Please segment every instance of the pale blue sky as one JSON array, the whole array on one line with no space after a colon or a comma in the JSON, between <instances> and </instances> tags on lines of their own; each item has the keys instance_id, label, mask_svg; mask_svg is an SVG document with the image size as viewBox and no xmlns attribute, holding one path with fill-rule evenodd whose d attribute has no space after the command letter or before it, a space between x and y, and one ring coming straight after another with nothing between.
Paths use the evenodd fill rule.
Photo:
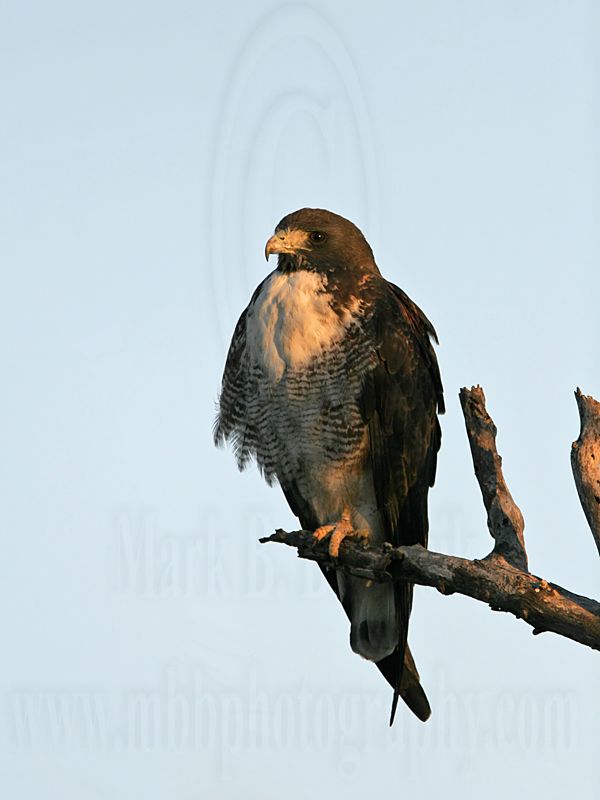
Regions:
<instances>
[{"instance_id":1,"label":"pale blue sky","mask_svg":"<svg viewBox=\"0 0 600 800\"><path fill-rule=\"evenodd\" d=\"M0 794L10 800L53 800L362 797L368 792L471 798L537 793L547 798L596 798L600 689L597 655L557 636L532 637L528 626L462 598L417 589L410 638L434 714L425 727L402 711L392 732L387 727L390 693L376 670L350 652L345 618L314 568L281 547L259 548L257 536L295 523L278 490L269 490L253 470L239 476L231 454L212 449L210 425L228 341L237 317L265 272L263 245L279 218L301 205L323 206L348 216L362 228L385 275L401 285L428 313L440 335L439 357L448 400L438 478L431 505L431 548L474 558L491 549L457 398L459 386L481 383L497 425L508 485L524 513L531 571L583 594L598 595L600 564L570 477L569 446L578 433L574 387L599 397L600 6L580 1L303 3L65 2L4 3L0 15L0 296L1 430L0 587L4 637L0 682Z\"/></svg>"}]
</instances>

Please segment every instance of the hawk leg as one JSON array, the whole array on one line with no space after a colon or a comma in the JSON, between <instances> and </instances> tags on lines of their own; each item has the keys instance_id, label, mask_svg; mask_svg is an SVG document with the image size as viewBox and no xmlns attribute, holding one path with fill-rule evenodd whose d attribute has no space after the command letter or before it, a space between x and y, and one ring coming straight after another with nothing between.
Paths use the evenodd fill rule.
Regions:
<instances>
[{"instance_id":1,"label":"hawk leg","mask_svg":"<svg viewBox=\"0 0 600 800\"><path fill-rule=\"evenodd\" d=\"M349 508L344 508L340 519L337 523L323 525L316 529L313 534L316 540L320 541L329 535L330 537L328 552L332 558L338 558L340 546L344 538L351 537L367 540L369 536L369 529L354 529L351 522L351 514Z\"/></svg>"}]
</instances>

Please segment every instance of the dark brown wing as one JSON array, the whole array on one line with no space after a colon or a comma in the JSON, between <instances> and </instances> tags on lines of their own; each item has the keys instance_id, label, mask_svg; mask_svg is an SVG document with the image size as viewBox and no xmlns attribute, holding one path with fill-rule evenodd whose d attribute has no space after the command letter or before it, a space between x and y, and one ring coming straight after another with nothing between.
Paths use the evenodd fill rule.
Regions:
<instances>
[{"instance_id":1,"label":"dark brown wing","mask_svg":"<svg viewBox=\"0 0 600 800\"><path fill-rule=\"evenodd\" d=\"M372 318L372 334L380 362L366 378L362 400L363 412L369 428L372 470L376 498L381 513L387 540L394 545L427 544L428 530L427 494L434 482L441 435L437 414L444 411L443 391L437 361L430 338L437 340L433 327L421 310L399 288L388 282L382 282L383 286L375 300L375 312ZM400 635L397 650L377 665L394 689L391 723L394 716L401 684L413 588L411 584L399 583L396 587L396 599L400 622Z\"/></svg>"},{"instance_id":2,"label":"dark brown wing","mask_svg":"<svg viewBox=\"0 0 600 800\"><path fill-rule=\"evenodd\" d=\"M369 427L374 485L378 504L382 512L389 540L393 545L421 544L426 546L428 529L426 504L428 490L434 483L441 433L437 415L444 412L443 389L431 338L437 338L432 325L423 313L399 288L385 281L386 288L377 299L371 323L373 339L379 362L366 378L362 400L363 412Z\"/></svg>"}]
</instances>

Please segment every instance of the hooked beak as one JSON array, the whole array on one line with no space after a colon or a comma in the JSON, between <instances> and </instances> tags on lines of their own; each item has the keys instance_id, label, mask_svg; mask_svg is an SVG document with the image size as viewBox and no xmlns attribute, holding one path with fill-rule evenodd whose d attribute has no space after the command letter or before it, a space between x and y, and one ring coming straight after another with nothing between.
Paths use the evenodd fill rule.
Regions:
<instances>
[{"instance_id":1,"label":"hooked beak","mask_svg":"<svg viewBox=\"0 0 600 800\"><path fill-rule=\"evenodd\" d=\"M273 235L267 242L265 248L265 257L268 262L268 259L271 254L282 252L279 248L282 242L282 241L278 235Z\"/></svg>"},{"instance_id":2,"label":"hooked beak","mask_svg":"<svg viewBox=\"0 0 600 800\"><path fill-rule=\"evenodd\" d=\"M293 254L302 249L308 249L307 244L307 236L306 232L298 230L279 230L267 242L265 248L265 257L267 261L271 254L275 254L288 253Z\"/></svg>"}]
</instances>

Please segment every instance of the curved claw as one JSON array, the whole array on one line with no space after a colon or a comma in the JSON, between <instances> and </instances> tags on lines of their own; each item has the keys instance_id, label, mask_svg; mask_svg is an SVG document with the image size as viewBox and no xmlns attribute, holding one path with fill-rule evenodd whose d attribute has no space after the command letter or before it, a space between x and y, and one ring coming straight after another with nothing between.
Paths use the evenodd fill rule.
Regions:
<instances>
[{"instance_id":1,"label":"curved claw","mask_svg":"<svg viewBox=\"0 0 600 800\"><path fill-rule=\"evenodd\" d=\"M351 525L349 514L344 514L338 522L333 524L328 524L321 526L315 530L313 535L318 542L331 535L328 549L329 555L333 558L338 558L341 544L345 538L350 537L368 539L369 532L366 529L356 530Z\"/></svg>"},{"instance_id":2,"label":"curved claw","mask_svg":"<svg viewBox=\"0 0 600 800\"><path fill-rule=\"evenodd\" d=\"M313 536L317 541L321 541L329 535L335 530L336 526L335 524L329 524L321 526L314 531Z\"/></svg>"}]
</instances>

